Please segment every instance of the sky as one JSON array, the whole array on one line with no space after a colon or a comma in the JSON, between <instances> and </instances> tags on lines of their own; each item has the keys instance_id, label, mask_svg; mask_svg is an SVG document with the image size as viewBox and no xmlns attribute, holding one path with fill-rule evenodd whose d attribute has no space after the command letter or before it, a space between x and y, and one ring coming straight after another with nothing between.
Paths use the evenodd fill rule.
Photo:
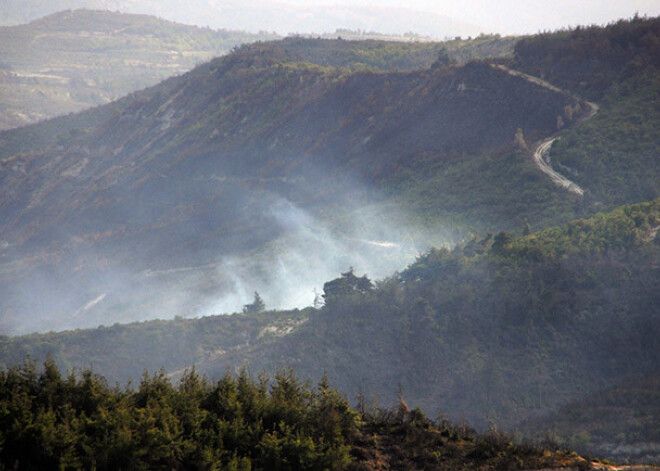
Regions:
<instances>
[{"instance_id":1,"label":"sky","mask_svg":"<svg viewBox=\"0 0 660 471\"><path fill-rule=\"evenodd\" d=\"M599 24L604 24L623 18L630 18L636 13L649 16L660 16L660 0L473 0L408 0L404 2L397 0L352 0L349 5L354 6L379 8L388 7L424 11L457 19L485 29L489 32L503 34L528 34L548 30L553 30L568 26ZM349 6L348 2L339 2L331 0L317 0L314 4ZM286 0L284 3L300 6L308 6L311 2L304 0Z\"/></svg>"},{"instance_id":2,"label":"sky","mask_svg":"<svg viewBox=\"0 0 660 471\"><path fill-rule=\"evenodd\" d=\"M497 33L503 35L532 34L580 25L603 25L617 20L630 18L637 13L641 16L660 16L660 0L406 0L239 0L54 0L46 2L42 0L0 0L0 24L14 24L26 22L64 9L88 8L155 15L175 22L235 30L276 32L281 35L296 33L333 33L340 28L398 34L411 32L440 39L474 36L483 33Z\"/></svg>"},{"instance_id":3,"label":"sky","mask_svg":"<svg viewBox=\"0 0 660 471\"><path fill-rule=\"evenodd\" d=\"M103 0L120 6L118 10L154 14L164 18L185 23L219 28L275 32L282 35L294 33L331 33L340 28L395 34L415 33L440 39L474 36L483 33L497 33L503 35L524 35L582 25L602 25L621 19L631 18L637 13L641 16L660 16L660 0L407 0L273 0L144 0Z\"/></svg>"}]
</instances>

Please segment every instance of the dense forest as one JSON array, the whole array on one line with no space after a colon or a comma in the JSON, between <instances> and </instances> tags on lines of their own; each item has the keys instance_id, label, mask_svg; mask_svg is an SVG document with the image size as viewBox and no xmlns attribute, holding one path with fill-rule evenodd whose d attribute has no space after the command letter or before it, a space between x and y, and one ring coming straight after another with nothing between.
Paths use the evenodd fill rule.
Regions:
<instances>
[{"instance_id":1,"label":"dense forest","mask_svg":"<svg viewBox=\"0 0 660 471\"><path fill-rule=\"evenodd\" d=\"M51 359L39 370L30 362L0 372L0 469L42 470L57 469L139 470L143 469L220 470L355 470L390 469L394 470L441 469L538 469L569 466L589 470L592 464L576 455L512 442L509 437L494 430L484 434L477 434L465 426L456 426L441 417L434 423L418 409L410 410L402 398L396 409L379 409L359 400L357 409L351 409L347 400L332 387L324 376L314 388L299 381L291 370L278 371L272 379L263 375L254 380L244 369L236 376L226 374L216 381L210 381L190 369L174 387L162 371L151 375L146 372L136 387L109 387L103 378L88 370L73 372L63 377Z\"/></svg>"}]
</instances>

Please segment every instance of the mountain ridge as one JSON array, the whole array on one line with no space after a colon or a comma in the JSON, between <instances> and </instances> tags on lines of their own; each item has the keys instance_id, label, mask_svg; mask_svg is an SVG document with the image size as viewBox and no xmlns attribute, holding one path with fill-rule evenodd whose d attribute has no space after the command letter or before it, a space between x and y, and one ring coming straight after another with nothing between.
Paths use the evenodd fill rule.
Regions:
<instances>
[{"instance_id":1,"label":"mountain ridge","mask_svg":"<svg viewBox=\"0 0 660 471\"><path fill-rule=\"evenodd\" d=\"M403 167L416 164L418 156L441 153L451 163L462 153L476 156L493 148L509 148L516 131L524 121L529 136L543 135L556 128L556 116L576 101L479 63L408 72L351 71L343 68L317 66L291 59L286 42L251 45L123 101L124 105L112 105L111 117L88 130L72 131L52 147L7 157L2 175L3 189L5 257L17 257L18 266L30 267L30 258L20 259L48 240L43 266L51 264L49 257L66 257L68 266L96 266L90 256L133 273L161 268L162 253L181 266L203 263L218 245L226 255L256 247L278 235L278 224L273 224L272 206L262 195L279 195L304 210L340 208L357 193L366 196ZM76 302L80 307L101 294L91 292ZM179 250L182 243L202 248L197 252ZM195 241L194 227L206 228ZM318 182L329 190L318 193ZM375 47L366 43L348 47Z\"/></svg>"}]
</instances>

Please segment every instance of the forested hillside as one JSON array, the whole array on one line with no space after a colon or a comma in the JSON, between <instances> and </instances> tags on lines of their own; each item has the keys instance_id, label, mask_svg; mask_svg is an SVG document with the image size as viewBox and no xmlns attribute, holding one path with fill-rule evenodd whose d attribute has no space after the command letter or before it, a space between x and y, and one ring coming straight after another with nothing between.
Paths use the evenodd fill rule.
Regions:
<instances>
[{"instance_id":1,"label":"forested hillside","mask_svg":"<svg viewBox=\"0 0 660 471\"><path fill-rule=\"evenodd\" d=\"M516 46L513 67L544 78L552 83L601 104L600 110L593 119L563 133L563 138L552 147L550 157L555 168L589 191L586 198L606 206L643 201L657 197L660 192L660 113L657 104L660 98L660 19L635 18L629 21L620 21L605 28L591 27L538 35L521 40Z\"/></svg>"},{"instance_id":2,"label":"forested hillside","mask_svg":"<svg viewBox=\"0 0 660 471\"><path fill-rule=\"evenodd\" d=\"M325 286L325 305L322 309L156 322L83 331L2 339L2 358L5 365L17 364L27 355L40 360L49 352L61 366L83 368L91 365L112 382L138 378L140 366L154 370L165 365L178 378L184 368L193 363L200 372L216 377L246 362L253 373L293 366L301 378L314 380L322 370L340 390L354 398L360 392L367 400L389 406L401 391L411 406L419 406L432 416L440 411L455 420L467 419L481 428L493 423L509 429L522 420L547 415L569 402L632 378L658 373L660 346L655 332L659 330L660 256L660 200L655 200L519 237L505 232L474 239L453 249L435 249L423 255L403 272L375 283L348 272ZM535 425L537 436L554 430ZM594 438L591 449L601 450L598 436Z\"/></svg>"},{"instance_id":3,"label":"forested hillside","mask_svg":"<svg viewBox=\"0 0 660 471\"><path fill-rule=\"evenodd\" d=\"M438 55L435 67L407 72L381 72L378 58L410 49L408 45L295 40L251 45L114 104L76 116L1 134L0 139L8 143L2 150L3 234L5 287L20 282L5 292L5 331L84 326L158 317L192 312L233 289L228 270L222 270L226 257L242 257L255 250L267 266L279 253L267 254L268 244L295 239L284 244L293 249L315 241L314 231L326 232L341 260L363 250L350 240L389 240L404 253L386 271L402 267L415 251L464 236L472 229L522 227L526 218L534 225L565 219L581 211L581 203L562 194L533 167L513 141L520 127L530 141L555 131L557 115L579 104L579 100L478 62L456 67ZM162 301L159 280L143 273L176 273L180 296ZM329 56L339 65L358 57L370 57L367 69L322 65ZM321 285L331 263L318 261L322 276L307 279L308 292ZM273 298L282 289L257 279L247 291L267 289ZM30 286L41 286L45 298L38 301L29 295ZM321 50L301 59L303 44ZM371 268L380 255L373 255L363 264ZM489 173L489 178L473 178L475 172ZM516 192L502 191L513 182ZM176 270L187 267L206 267L201 270Z\"/></svg>"},{"instance_id":4,"label":"forested hillside","mask_svg":"<svg viewBox=\"0 0 660 471\"><path fill-rule=\"evenodd\" d=\"M192 370L187 372L176 387L161 373L145 374L136 388L110 388L104 380L89 370L63 377L50 359L39 372L33 364L0 371L0 403L3 407L0 417L0 466L4 469L130 469L335 470L399 469L404 470L461 469L542 469L570 466L590 470L593 464L574 454L514 443L506 435L496 432L478 434L464 426L456 426L443 419L433 422L418 409L410 410L404 402L396 409L390 410L361 406L356 410L333 388L324 376L315 388L300 382L290 370L279 371L271 381L264 375L254 380L244 370L235 376L227 374L217 381L209 381Z\"/></svg>"},{"instance_id":5,"label":"forested hillside","mask_svg":"<svg viewBox=\"0 0 660 471\"><path fill-rule=\"evenodd\" d=\"M294 365L304 377L322 368L342 390L356 392L361 389L388 398L394 397L396 382L412 401L428 411L442 410L456 419L463 417L482 427L491 421L507 427L524 418L546 413L566 402L628 378L656 372L660 363L660 345L655 334L660 326L660 284L658 231L660 200L572 222L560 229L550 229L520 237L504 233L477 238L453 249L432 250L401 273L376 284L373 290L348 291L346 295L326 297L326 305L296 332L276 342L198 365L216 375L226 366L248 359L252 368L269 370L284 365Z\"/></svg>"}]
</instances>

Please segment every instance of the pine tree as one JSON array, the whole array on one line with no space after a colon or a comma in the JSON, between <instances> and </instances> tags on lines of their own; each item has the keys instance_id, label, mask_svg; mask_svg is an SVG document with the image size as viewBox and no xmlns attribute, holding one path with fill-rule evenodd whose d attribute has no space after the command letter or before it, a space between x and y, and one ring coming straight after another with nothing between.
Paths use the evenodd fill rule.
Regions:
<instances>
[{"instance_id":1,"label":"pine tree","mask_svg":"<svg viewBox=\"0 0 660 471\"><path fill-rule=\"evenodd\" d=\"M263 312L265 309L265 304L258 292L254 291L254 298L252 303L244 305L243 310L243 314L249 314Z\"/></svg>"}]
</instances>

